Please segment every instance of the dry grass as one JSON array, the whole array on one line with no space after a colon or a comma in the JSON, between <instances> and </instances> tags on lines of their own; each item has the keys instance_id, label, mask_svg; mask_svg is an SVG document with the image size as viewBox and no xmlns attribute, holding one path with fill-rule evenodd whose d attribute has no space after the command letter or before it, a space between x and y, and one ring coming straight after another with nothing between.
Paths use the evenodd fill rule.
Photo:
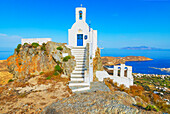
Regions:
<instances>
[{"instance_id":1,"label":"dry grass","mask_svg":"<svg viewBox=\"0 0 170 114\"><path fill-rule=\"evenodd\" d=\"M31 85L29 83L25 82L18 81L14 81L13 83L13 87L25 87Z\"/></svg>"}]
</instances>

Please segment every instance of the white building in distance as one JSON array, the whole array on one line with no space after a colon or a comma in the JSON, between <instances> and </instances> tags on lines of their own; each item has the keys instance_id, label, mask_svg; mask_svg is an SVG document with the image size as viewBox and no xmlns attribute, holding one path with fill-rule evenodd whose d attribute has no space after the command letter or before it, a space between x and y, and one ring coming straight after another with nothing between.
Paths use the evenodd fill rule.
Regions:
<instances>
[{"instance_id":1,"label":"white building in distance","mask_svg":"<svg viewBox=\"0 0 170 114\"><path fill-rule=\"evenodd\" d=\"M33 43L39 43L41 45L44 43L48 43L46 42L51 41L51 38L32 38L28 39L21 39L21 44L24 45L24 43L32 44Z\"/></svg>"}]
</instances>

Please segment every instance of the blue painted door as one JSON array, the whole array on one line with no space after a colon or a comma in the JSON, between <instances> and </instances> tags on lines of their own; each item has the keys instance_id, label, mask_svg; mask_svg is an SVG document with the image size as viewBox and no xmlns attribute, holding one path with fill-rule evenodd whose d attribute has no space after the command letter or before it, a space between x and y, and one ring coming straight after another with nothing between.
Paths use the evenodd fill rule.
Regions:
<instances>
[{"instance_id":1,"label":"blue painted door","mask_svg":"<svg viewBox=\"0 0 170 114\"><path fill-rule=\"evenodd\" d=\"M77 34L77 46L83 46L83 34Z\"/></svg>"}]
</instances>

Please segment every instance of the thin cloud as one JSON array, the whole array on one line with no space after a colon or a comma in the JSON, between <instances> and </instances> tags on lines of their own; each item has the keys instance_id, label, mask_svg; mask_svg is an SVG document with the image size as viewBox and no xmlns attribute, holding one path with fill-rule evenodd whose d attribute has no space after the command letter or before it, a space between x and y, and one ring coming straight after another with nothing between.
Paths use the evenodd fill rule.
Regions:
<instances>
[{"instance_id":1,"label":"thin cloud","mask_svg":"<svg viewBox=\"0 0 170 114\"><path fill-rule=\"evenodd\" d=\"M0 38L1 36L4 37L8 35L0 33Z\"/></svg>"},{"instance_id":2,"label":"thin cloud","mask_svg":"<svg viewBox=\"0 0 170 114\"><path fill-rule=\"evenodd\" d=\"M15 48L17 44L21 43L21 39L22 37L16 35L12 35L10 36L6 34L0 33L0 47L10 47Z\"/></svg>"}]
</instances>

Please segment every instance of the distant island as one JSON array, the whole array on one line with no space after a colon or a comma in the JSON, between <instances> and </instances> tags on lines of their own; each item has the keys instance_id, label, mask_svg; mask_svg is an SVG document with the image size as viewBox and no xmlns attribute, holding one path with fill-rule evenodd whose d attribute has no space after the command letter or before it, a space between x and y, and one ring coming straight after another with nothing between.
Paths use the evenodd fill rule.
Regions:
<instances>
[{"instance_id":1,"label":"distant island","mask_svg":"<svg viewBox=\"0 0 170 114\"><path fill-rule=\"evenodd\" d=\"M161 48L157 48L144 46L141 46L137 47L125 47L120 49L134 50L163 50Z\"/></svg>"}]
</instances>

